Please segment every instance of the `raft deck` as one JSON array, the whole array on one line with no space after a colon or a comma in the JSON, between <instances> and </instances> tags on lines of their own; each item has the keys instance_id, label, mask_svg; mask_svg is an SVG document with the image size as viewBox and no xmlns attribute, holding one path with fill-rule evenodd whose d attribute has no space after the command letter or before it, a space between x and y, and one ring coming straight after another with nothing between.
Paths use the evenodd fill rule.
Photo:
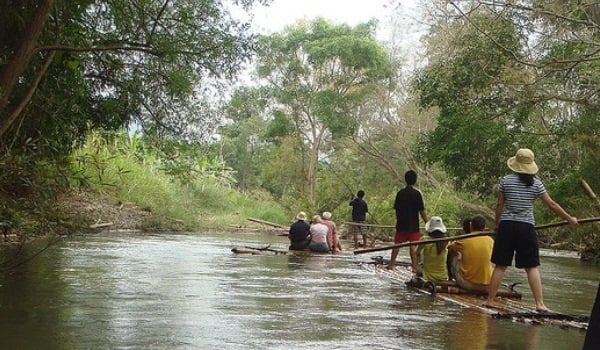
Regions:
<instances>
[{"instance_id":1,"label":"raft deck","mask_svg":"<svg viewBox=\"0 0 600 350\"><path fill-rule=\"evenodd\" d=\"M432 293L431 285L423 288L408 286L407 287L420 293L431 295L435 297L466 308L470 308L489 315L494 318L507 319L516 322L532 324L555 325L564 328L571 328L583 330L587 330L589 321L589 317L585 316L577 316L559 313L541 313L536 311L533 307L526 305L520 301L520 297L507 297L514 292L509 291L507 296L497 298L495 302L495 307L491 308L483 305L486 300L486 296L479 293L470 293L452 288L448 291L448 288L439 288L436 285L436 291ZM385 265L370 262L360 264L361 268L368 270L384 277L404 284L414 276L408 266L398 266L393 270L388 270ZM505 294L500 291L499 295Z\"/></svg>"}]
</instances>

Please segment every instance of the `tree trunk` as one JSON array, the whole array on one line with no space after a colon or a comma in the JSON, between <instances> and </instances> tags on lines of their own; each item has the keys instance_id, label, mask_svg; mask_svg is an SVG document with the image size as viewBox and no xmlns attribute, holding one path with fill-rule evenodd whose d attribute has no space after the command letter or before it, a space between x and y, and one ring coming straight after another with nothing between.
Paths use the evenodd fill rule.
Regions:
<instances>
[{"instance_id":1,"label":"tree trunk","mask_svg":"<svg viewBox=\"0 0 600 350\"><path fill-rule=\"evenodd\" d=\"M9 98L20 76L22 76L35 52L37 41L44 27L50 11L53 0L40 0L34 13L25 29L17 47L15 49L13 54L0 71L0 137L1 139L19 114L15 113L10 113L6 110L9 103Z\"/></svg>"},{"instance_id":2,"label":"tree trunk","mask_svg":"<svg viewBox=\"0 0 600 350\"><path fill-rule=\"evenodd\" d=\"M317 183L317 177L318 157L320 145L320 138L313 141L311 145L310 155L309 162L307 178L308 180L308 197L310 205L313 206L315 203L315 198Z\"/></svg>"}]
</instances>

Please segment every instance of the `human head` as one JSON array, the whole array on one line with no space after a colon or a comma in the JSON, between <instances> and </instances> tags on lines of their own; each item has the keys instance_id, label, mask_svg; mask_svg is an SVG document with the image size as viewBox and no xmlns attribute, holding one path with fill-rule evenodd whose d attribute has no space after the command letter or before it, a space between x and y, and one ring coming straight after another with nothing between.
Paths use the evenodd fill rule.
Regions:
<instances>
[{"instance_id":1,"label":"human head","mask_svg":"<svg viewBox=\"0 0 600 350\"><path fill-rule=\"evenodd\" d=\"M296 215L296 219L298 220L302 220L302 221L306 220L306 213L301 211L302 212L300 212Z\"/></svg>"},{"instance_id":2,"label":"human head","mask_svg":"<svg viewBox=\"0 0 600 350\"><path fill-rule=\"evenodd\" d=\"M416 184L417 179L417 175L415 171L411 170L410 170L405 173L405 180L406 184L411 186L415 184Z\"/></svg>"},{"instance_id":3,"label":"human head","mask_svg":"<svg viewBox=\"0 0 600 350\"><path fill-rule=\"evenodd\" d=\"M322 218L326 220L330 220L332 216L332 214L330 212L326 211L322 213Z\"/></svg>"},{"instance_id":4,"label":"human head","mask_svg":"<svg viewBox=\"0 0 600 350\"><path fill-rule=\"evenodd\" d=\"M435 231L440 231L441 233L445 233L448 231L447 230L445 226L441 217L437 216L432 216L425 226L425 230L429 233L431 233Z\"/></svg>"},{"instance_id":5,"label":"human head","mask_svg":"<svg viewBox=\"0 0 600 350\"><path fill-rule=\"evenodd\" d=\"M469 217L464 219L463 218L462 224L462 228L464 233L470 233L471 231L471 218Z\"/></svg>"},{"instance_id":6,"label":"human head","mask_svg":"<svg viewBox=\"0 0 600 350\"><path fill-rule=\"evenodd\" d=\"M471 218L471 230L474 231L481 231L485 229L485 227L486 221L484 217L480 215L477 215Z\"/></svg>"},{"instance_id":7,"label":"human head","mask_svg":"<svg viewBox=\"0 0 600 350\"><path fill-rule=\"evenodd\" d=\"M534 153L530 149L524 148L520 148L517 152L515 156L511 157L507 160L507 164L510 169L516 173L533 175L538 172L538 167L534 160Z\"/></svg>"},{"instance_id":8,"label":"human head","mask_svg":"<svg viewBox=\"0 0 600 350\"><path fill-rule=\"evenodd\" d=\"M314 215L312 218L311 222L314 223L322 222L321 221L321 216L317 215Z\"/></svg>"},{"instance_id":9,"label":"human head","mask_svg":"<svg viewBox=\"0 0 600 350\"><path fill-rule=\"evenodd\" d=\"M364 197L365 193L363 190L359 190L357 193L357 197L362 198Z\"/></svg>"}]
</instances>

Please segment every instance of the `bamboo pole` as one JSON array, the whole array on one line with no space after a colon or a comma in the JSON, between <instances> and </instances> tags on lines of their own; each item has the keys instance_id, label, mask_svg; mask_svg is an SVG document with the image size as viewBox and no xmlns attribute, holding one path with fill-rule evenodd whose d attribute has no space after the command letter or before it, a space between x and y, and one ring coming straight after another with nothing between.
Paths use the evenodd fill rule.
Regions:
<instances>
[{"instance_id":1,"label":"bamboo pole","mask_svg":"<svg viewBox=\"0 0 600 350\"><path fill-rule=\"evenodd\" d=\"M397 226L393 225L389 225L371 224L355 222L342 222L341 224L352 226L363 226L367 227L384 228L394 228ZM460 230L463 228L461 227L449 227L446 229L451 230ZM419 227L422 229L425 227Z\"/></svg>"},{"instance_id":2,"label":"bamboo pole","mask_svg":"<svg viewBox=\"0 0 600 350\"><path fill-rule=\"evenodd\" d=\"M580 178L579 181L582 186L586 192L595 203L598 208L600 209L600 200L596 195L587 182L582 178Z\"/></svg>"},{"instance_id":3,"label":"bamboo pole","mask_svg":"<svg viewBox=\"0 0 600 350\"><path fill-rule=\"evenodd\" d=\"M266 221L258 219L252 218L247 218L247 220L262 224L278 228L286 229L290 227L282 225L279 224Z\"/></svg>"},{"instance_id":4,"label":"bamboo pole","mask_svg":"<svg viewBox=\"0 0 600 350\"><path fill-rule=\"evenodd\" d=\"M433 243L460 240L473 237L484 236L488 235L491 236L495 235L495 231L483 231L479 232L473 233L457 236L447 237L425 240L421 241L411 241L392 245L359 250L354 251L354 254L360 254L372 252L392 249L416 245L428 244ZM564 226L570 224L566 221L561 221L559 222L546 224L535 226L536 229L545 229L553 227ZM600 221L600 217L589 217L591 218L579 219L578 222L580 224L592 222L596 222Z\"/></svg>"}]
</instances>

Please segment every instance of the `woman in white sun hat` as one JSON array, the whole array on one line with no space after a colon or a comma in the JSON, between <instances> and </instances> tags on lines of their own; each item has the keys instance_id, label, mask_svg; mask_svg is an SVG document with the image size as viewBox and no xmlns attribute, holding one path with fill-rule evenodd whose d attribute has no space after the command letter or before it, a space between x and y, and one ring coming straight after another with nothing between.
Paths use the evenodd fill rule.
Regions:
<instances>
[{"instance_id":1,"label":"woman in white sun hat","mask_svg":"<svg viewBox=\"0 0 600 350\"><path fill-rule=\"evenodd\" d=\"M418 267L418 274L426 281L435 282L448 280L447 267L446 263L448 250L447 248L448 244L447 240L442 242L437 242L434 244L423 244L418 247L416 251L416 255L420 263ZM421 238L422 241L426 240L446 237L447 233L447 229L444 224L442 218L438 216L432 216L425 226L425 230L429 235Z\"/></svg>"},{"instance_id":2,"label":"woman in white sun hat","mask_svg":"<svg viewBox=\"0 0 600 350\"><path fill-rule=\"evenodd\" d=\"M538 171L538 167L534 160L534 154L530 149L522 148L517 151L516 155L507 160L508 168L514 172L503 177L500 182L495 215L495 227L496 235L491 260L495 265L491 280L486 306L494 307L493 303L507 267L512 265L514 255L516 268L524 268L527 274L528 282L534 298L536 311L541 312L549 312L543 301L542 284L538 266L540 265L539 252L533 210L534 202L539 198L552 211L572 224L578 224L577 219L569 214L557 203L550 197L543 184L535 175Z\"/></svg>"}]
</instances>

